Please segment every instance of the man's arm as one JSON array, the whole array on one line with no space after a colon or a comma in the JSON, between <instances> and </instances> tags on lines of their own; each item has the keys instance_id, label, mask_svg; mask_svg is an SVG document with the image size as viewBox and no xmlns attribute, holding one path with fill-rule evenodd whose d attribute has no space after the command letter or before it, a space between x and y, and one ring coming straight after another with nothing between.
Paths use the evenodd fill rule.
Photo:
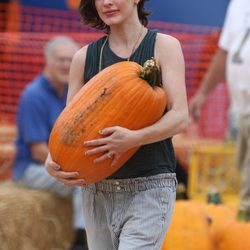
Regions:
<instances>
[{"instance_id":1,"label":"man's arm","mask_svg":"<svg viewBox=\"0 0 250 250\"><path fill-rule=\"evenodd\" d=\"M49 151L48 149L48 145L46 143L40 142L42 143L33 143L30 145L30 149L32 157L33 160L39 163L44 163L47 157Z\"/></svg>"},{"instance_id":2,"label":"man's arm","mask_svg":"<svg viewBox=\"0 0 250 250\"><path fill-rule=\"evenodd\" d=\"M225 80L226 76L225 75L226 69L227 51L220 48L218 48L212 60L206 73L196 94L194 95L190 101L190 103L189 107L191 116L196 120L200 118L201 109L205 102L209 93L211 92L218 83L224 80Z\"/></svg>"},{"instance_id":3,"label":"man's arm","mask_svg":"<svg viewBox=\"0 0 250 250\"><path fill-rule=\"evenodd\" d=\"M227 51L224 50L219 48L216 52L211 62L207 72L205 75L200 87L198 91L199 92L207 96L216 85L220 82L224 80L225 80L226 62L227 55Z\"/></svg>"},{"instance_id":4,"label":"man's arm","mask_svg":"<svg viewBox=\"0 0 250 250\"><path fill-rule=\"evenodd\" d=\"M37 93L37 89L36 92L28 89L22 95L19 107L18 116L18 128L21 138L22 136L23 142L30 148L31 157L34 162L43 163L45 162L48 152L48 144L47 142L49 137L50 129L48 119L49 114L48 113L48 106L42 98Z\"/></svg>"}]
</instances>

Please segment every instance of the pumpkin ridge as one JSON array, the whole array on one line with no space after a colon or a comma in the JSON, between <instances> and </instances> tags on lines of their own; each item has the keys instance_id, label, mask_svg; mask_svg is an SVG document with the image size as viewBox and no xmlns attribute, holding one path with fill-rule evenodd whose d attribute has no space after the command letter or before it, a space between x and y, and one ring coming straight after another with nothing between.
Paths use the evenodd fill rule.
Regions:
<instances>
[{"instance_id":1,"label":"pumpkin ridge","mask_svg":"<svg viewBox=\"0 0 250 250\"><path fill-rule=\"evenodd\" d=\"M82 126L82 124L83 120L86 119L86 113L93 111L95 109L99 102L105 102L105 98L108 97L107 92L107 88L104 88L98 96L83 110L82 110L74 115L70 121L66 122L65 126L63 126L63 131L62 129L60 139L63 144L72 144L76 145L77 140L83 135L86 129L83 126L80 130L78 129L73 129L76 125L77 127ZM77 131L81 133L77 133L74 131Z\"/></svg>"}]
</instances>

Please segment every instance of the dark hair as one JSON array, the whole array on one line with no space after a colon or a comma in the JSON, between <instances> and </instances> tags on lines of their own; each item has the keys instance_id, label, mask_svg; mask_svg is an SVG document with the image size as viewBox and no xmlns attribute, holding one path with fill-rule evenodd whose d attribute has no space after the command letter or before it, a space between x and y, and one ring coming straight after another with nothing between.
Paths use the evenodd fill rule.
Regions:
<instances>
[{"instance_id":1,"label":"dark hair","mask_svg":"<svg viewBox=\"0 0 250 250\"><path fill-rule=\"evenodd\" d=\"M92 27L109 32L109 26L106 25L100 18L96 10L95 5L95 0L80 0L80 4L78 9L82 18L84 23L89 25ZM148 18L147 17L150 13L150 11L145 9L144 6L145 2L150 1L148 0L140 0L140 1L137 6L138 12L138 16L140 20L141 23L145 26L147 26L148 22Z\"/></svg>"}]
</instances>

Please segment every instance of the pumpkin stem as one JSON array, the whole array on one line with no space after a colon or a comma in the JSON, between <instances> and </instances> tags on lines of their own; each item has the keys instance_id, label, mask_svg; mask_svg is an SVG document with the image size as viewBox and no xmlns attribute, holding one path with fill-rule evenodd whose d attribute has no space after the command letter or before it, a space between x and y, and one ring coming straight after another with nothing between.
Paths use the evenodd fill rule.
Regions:
<instances>
[{"instance_id":1,"label":"pumpkin stem","mask_svg":"<svg viewBox=\"0 0 250 250\"><path fill-rule=\"evenodd\" d=\"M217 189L215 188L213 189L212 189L208 192L207 197L207 203L218 204L222 204L222 199L221 195Z\"/></svg>"},{"instance_id":2,"label":"pumpkin stem","mask_svg":"<svg viewBox=\"0 0 250 250\"><path fill-rule=\"evenodd\" d=\"M139 77L147 81L153 88L157 86L159 87L163 87L162 86L161 72L154 58L152 56L152 58L148 60L144 63L143 68L140 73Z\"/></svg>"},{"instance_id":3,"label":"pumpkin stem","mask_svg":"<svg viewBox=\"0 0 250 250\"><path fill-rule=\"evenodd\" d=\"M186 200L188 199L187 194L187 190L185 184L181 183L180 182L177 186L176 193L176 199L179 200Z\"/></svg>"},{"instance_id":4,"label":"pumpkin stem","mask_svg":"<svg viewBox=\"0 0 250 250\"><path fill-rule=\"evenodd\" d=\"M237 220L243 222L250 222L250 212L246 211L239 210L237 216Z\"/></svg>"}]
</instances>

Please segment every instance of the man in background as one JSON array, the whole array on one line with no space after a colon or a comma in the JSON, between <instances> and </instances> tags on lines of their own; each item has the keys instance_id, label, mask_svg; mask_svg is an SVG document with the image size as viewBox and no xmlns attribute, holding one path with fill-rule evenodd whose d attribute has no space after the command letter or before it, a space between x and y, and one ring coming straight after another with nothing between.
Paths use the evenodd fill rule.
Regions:
<instances>
[{"instance_id":1,"label":"man in background","mask_svg":"<svg viewBox=\"0 0 250 250\"><path fill-rule=\"evenodd\" d=\"M23 186L31 189L46 190L62 197L72 196L74 212L74 227L76 231L76 239L71 249L87 249L86 236L85 236L80 188L73 188L67 187L57 181L48 174L44 166L44 163L48 154L48 142L51 131L55 121L66 105L67 86L69 78L69 72L71 61L75 52L79 49L77 44L71 38L64 36L57 36L50 40L45 47L45 65L44 69L24 90L21 96L17 116L18 135L16 143L17 153L15 160L13 171L13 179Z\"/></svg>"},{"instance_id":2,"label":"man in background","mask_svg":"<svg viewBox=\"0 0 250 250\"><path fill-rule=\"evenodd\" d=\"M240 167L242 176L241 180L239 212L238 214L239 218L246 221L250 221L250 4L249 0L232 0L229 5L225 21L219 41L219 47L216 52L205 76L196 94L190 101L190 113L194 119L199 119L200 115L201 109L206 100L208 95L219 82L226 80L228 85L230 98L230 106L228 118L229 128L229 134L232 140L237 140L237 160L236 164Z\"/></svg>"}]
</instances>

